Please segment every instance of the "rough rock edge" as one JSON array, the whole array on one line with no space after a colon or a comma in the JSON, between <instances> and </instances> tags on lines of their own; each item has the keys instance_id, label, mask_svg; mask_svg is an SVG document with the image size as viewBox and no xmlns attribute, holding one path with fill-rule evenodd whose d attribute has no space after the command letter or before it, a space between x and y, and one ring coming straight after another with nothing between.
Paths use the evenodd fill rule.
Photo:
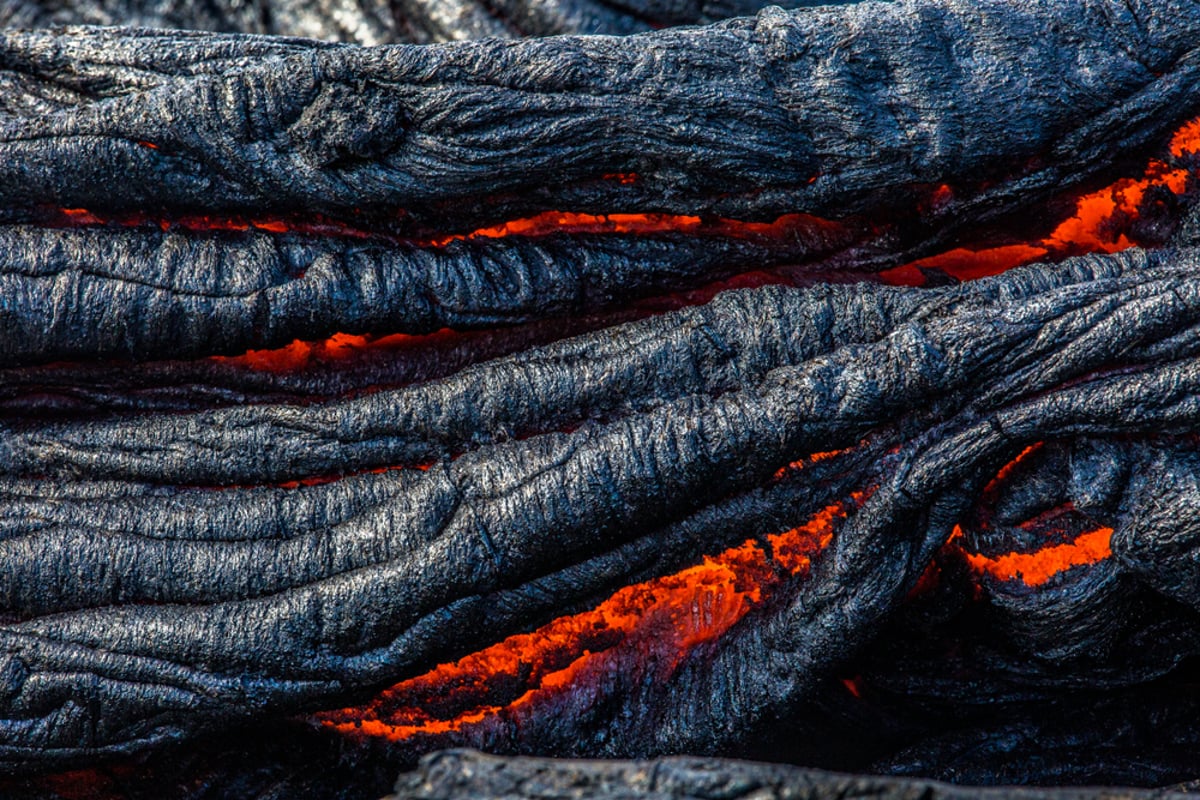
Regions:
<instances>
[{"instance_id":1,"label":"rough rock edge","mask_svg":"<svg viewBox=\"0 0 1200 800\"><path fill-rule=\"evenodd\" d=\"M389 800L517 800L524 798L547 800L843 800L858 798L877 800L1066 800L1181 800L1195 796L1169 790L1121 788L1053 788L967 787L926 780L835 773L792 766L712 758L674 757L643 761L553 759L521 757L505 758L464 749L434 753L423 758L415 771L401 775Z\"/></svg>"}]
</instances>

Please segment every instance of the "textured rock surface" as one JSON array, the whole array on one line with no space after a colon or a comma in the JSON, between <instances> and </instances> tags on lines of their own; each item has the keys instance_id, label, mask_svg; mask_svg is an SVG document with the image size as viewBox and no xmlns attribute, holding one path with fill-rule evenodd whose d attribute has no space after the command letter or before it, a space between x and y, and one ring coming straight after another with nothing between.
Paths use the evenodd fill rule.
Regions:
<instances>
[{"instance_id":1,"label":"textured rock surface","mask_svg":"<svg viewBox=\"0 0 1200 800\"><path fill-rule=\"evenodd\" d=\"M844 775L782 766L713 759L668 758L655 761L628 762L576 761L524 758L504 759L466 751L440 753L423 759L418 770L401 778L390 800L456 800L469 797L481 800L606 800L610 798L656 800L849 800L857 797L881 800L1056 800L1183 800L1192 795L1162 791L1143 791L1124 789L1037 789L961 787L934 782Z\"/></svg>"},{"instance_id":2,"label":"textured rock surface","mask_svg":"<svg viewBox=\"0 0 1200 800\"><path fill-rule=\"evenodd\" d=\"M685 662L665 685L642 681L633 667L610 705L548 718L497 720L463 735L487 746L564 753L720 752L765 719L785 717L830 668L852 654L907 592L996 469L1033 440L1062 440L1074 455L1071 484L1058 488L1095 519L1115 529L1116 560L1066 591L1076 605L1051 604L1043 628L1024 631L1035 649L1042 635L1094 650L1098 632L1056 616L1108 609L1109 570L1193 604L1186 576L1154 566L1159 548L1186 546L1187 536L1148 512L1156 501L1140 487L1172 481L1175 508L1194 502L1184 435L1197 423L1200 293L1194 251L1177 250L1080 259L946 290L900 290L868 285L734 292L704 306L533 350L412 388L304 407L267 405L201 413L10 425L0 431L4 467L3 578L7 764L125 751L252 715L310 708L421 671L443 658L644 574L666 571L756 532L783 528L855 488L879 486L836 538L811 580ZM867 442L787 481L772 478L781 467L812 452L856 445ZM1125 676L1159 674L1192 646L1181 639ZM284 490L269 483L356 471L325 484ZM1145 443L1105 448L1103 442L1133 436Z\"/></svg>"},{"instance_id":3,"label":"textured rock surface","mask_svg":"<svg viewBox=\"0 0 1200 800\"><path fill-rule=\"evenodd\" d=\"M1200 493L1200 266L1196 217L1173 192L1157 239L1171 246L1041 264L961 286L834 285L967 241L1039 241L1057 209L1155 150L1200 109L1200 5L1189 1L911 0L785 11L623 38L579 37L371 47L254 34L300 33L360 43L642 29L750 12L752 5L657 2L291 3L106 5L9 1L0 10L9 25L119 21L243 31L226 33L80 28L0 32L0 772L111 764L85 775L113 796L367 796L383 792L380 775L447 745L543 755L739 754L983 783L1030 781L1160 784L1196 776L1200 625L1195 560ZM383 688L646 582L690 569L744 542L770 556L770 584L729 627L670 658L632 635L588 680L498 691L463 723L440 695L420 736L396 735ZM533 791L791 795L976 796L941 785L844 778L715 761L587 766L444 755L405 780L401 793ZM405 334L348 367L261 371L246 350L340 334ZM802 528L831 508L840 520L812 552L775 551L778 532ZM0 782L5 797L54 797L66 777Z\"/></svg>"},{"instance_id":4,"label":"textured rock surface","mask_svg":"<svg viewBox=\"0 0 1200 800\"><path fill-rule=\"evenodd\" d=\"M496 221L542 210L649 211L765 219L796 211L843 216L911 200L913 184L978 184L1014 176L943 209L946 220L980 205L992 212L1009 202L1056 190L1111 163L1122 152L1168 133L1200 107L1194 51L1200 14L1192 2L978 3L928 0L761 13L758 17L627 38L568 37L514 42L481 41L452 46L363 49L250 39L114 31L6 34L7 91L0 109L0 199L9 214L48 204L64 208L297 211L345 214L384 207L406 209L409 222L451 233L454 218ZM599 180L613 173L637 173L633 184Z\"/></svg>"},{"instance_id":5,"label":"textured rock surface","mask_svg":"<svg viewBox=\"0 0 1200 800\"><path fill-rule=\"evenodd\" d=\"M18 223L0 230L0 289L8 300L0 321L0 366L92 357L162 358L236 352L340 332L420 332L578 314L754 268L807 263L815 275L878 270L943 246L983 222L999 224L1016 209L1029 210L1165 136L1200 109L1200 12L1192 2L979 4L940 0L763 12L756 18L627 38L570 37L514 42L491 40L451 46L356 48L277 38L84 29L3 34L0 43L0 219ZM588 233L440 241L485 226L562 210L593 215L663 213L694 220L700 231L599 237ZM720 220L776 221L768 231ZM943 183L953 191L929 201Z\"/></svg>"},{"instance_id":6,"label":"textured rock surface","mask_svg":"<svg viewBox=\"0 0 1200 800\"><path fill-rule=\"evenodd\" d=\"M563 34L629 34L667 25L706 23L725 18L752 14L768 3L757 0L437 0L246 0L207 0L183 3L160 0L134 0L117 4L88 0L1 0L0 27L27 28L61 25L117 25L297 36L372 45L397 41L430 42L494 37L509 38ZM771 4L791 8L840 4L813 0L787 0Z\"/></svg>"}]
</instances>

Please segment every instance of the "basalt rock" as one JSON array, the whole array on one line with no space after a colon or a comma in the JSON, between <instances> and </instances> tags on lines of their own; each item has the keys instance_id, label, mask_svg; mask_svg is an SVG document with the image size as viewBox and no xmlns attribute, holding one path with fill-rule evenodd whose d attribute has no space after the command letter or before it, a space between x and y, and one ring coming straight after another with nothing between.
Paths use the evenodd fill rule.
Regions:
<instances>
[{"instance_id":1,"label":"basalt rock","mask_svg":"<svg viewBox=\"0 0 1200 800\"><path fill-rule=\"evenodd\" d=\"M756 18L626 38L566 37L508 43L491 39L452 46L357 48L284 39L82 29L4 34L0 105L0 219L6 220L0 288L9 300L0 324L0 364L117 356L141 359L232 353L340 332L422 332L579 314L755 268L804 264L816 276L879 270L946 246L986 224L1011 227L1015 210L1031 211L1166 137L1200 109L1200 13L1191 2L1071 5L1047 1L1035 4L904 3L763 12ZM573 218L558 235L495 237L478 231L556 219Z\"/></svg>"},{"instance_id":2,"label":"basalt rock","mask_svg":"<svg viewBox=\"0 0 1200 800\"><path fill-rule=\"evenodd\" d=\"M706 759L668 758L650 762L561 761L525 758L505 759L469 752L447 752L423 760L419 769L402 778L390 800L447 800L469 796L483 800L516 800L533 797L549 800L604 800L608 798L646 797L656 800L794 800L877 798L881 800L988 800L1006 798L1017 800L1183 800L1191 795L1182 793L1090 788L1070 790L995 788L965 788L934 782L844 775L784 766Z\"/></svg>"},{"instance_id":3,"label":"basalt rock","mask_svg":"<svg viewBox=\"0 0 1200 800\"><path fill-rule=\"evenodd\" d=\"M538 703L441 737L517 751L622 755L722 751L763 722L786 717L826 674L869 640L972 508L999 467L1033 442L1052 441L1061 455L1028 478L1000 519L967 536L972 551L1028 550L1040 542L1015 521L1068 502L1086 521L1112 529L1113 558L1060 590L1073 600L1033 615L1019 604L1044 602L1017 592L1012 620L1022 645L1082 671L1047 671L1046 682L1090 681L1086 666L1114 640L1155 634L1157 621L1113 614L1146 589L1191 606L1197 601L1187 574L1160 567L1162 548L1187 551L1190 514L1155 516L1159 497L1184 510L1200 496L1189 478L1189 438L1198 414L1200 290L1195 251L1169 250L1077 259L947 290L896 289L867 285L732 292L705 306L536 349L408 389L304 407L268 405L200 413L9 425L0 432L4 468L3 597L7 688L4 754L8 768L135 750L255 715L293 713L364 693L643 578L673 570L752 535L793 527L830 502L845 504L845 519L805 580L785 578L775 596L715 643L698 646L670 671L635 649L623 654L598 706L590 690L556 696L552 715ZM1125 649L1110 678L1117 683L1160 676L1196 645L1178 636L1169 650ZM839 447L848 451L781 476L789 463ZM298 489L268 484L333 475Z\"/></svg>"},{"instance_id":4,"label":"basalt rock","mask_svg":"<svg viewBox=\"0 0 1200 800\"><path fill-rule=\"evenodd\" d=\"M368 796L430 751L467 746L511 755L712 758L599 765L441 755L401 780L400 796L574 794L674 796L989 796L925 781L842 777L717 760L734 755L946 781L1167 785L1196 777L1200 599L1194 555L1200 540L1200 259L1195 146L1171 138L1200 111L1200 5L1189 1L913 0L796 9L632 36L503 40L517 34L636 31L754 11L741 3L262 3L183 6L7 3L0 17L15 23L124 21L242 33L73 28L0 32L0 772L2 795L53 797L69 767L100 796ZM955 247L1028 244L1042 261L981 279L911 260ZM1100 234L1046 244L1062 213L1116 178ZM362 42L497 37L453 44L364 46L262 35L283 32Z\"/></svg>"},{"instance_id":5,"label":"basalt rock","mask_svg":"<svg viewBox=\"0 0 1200 800\"><path fill-rule=\"evenodd\" d=\"M757 0L440 0L394 0L206 0L202 2L176 3L163 0L137 0L117 4L85 0L4 0L0 5L0 27L27 28L67 25L113 25L295 36L372 45L393 42L425 42L564 34L619 35L647 31L667 25L701 24L731 17L751 15L768 4L794 8L840 4L813 0L784 0L778 4Z\"/></svg>"}]
</instances>

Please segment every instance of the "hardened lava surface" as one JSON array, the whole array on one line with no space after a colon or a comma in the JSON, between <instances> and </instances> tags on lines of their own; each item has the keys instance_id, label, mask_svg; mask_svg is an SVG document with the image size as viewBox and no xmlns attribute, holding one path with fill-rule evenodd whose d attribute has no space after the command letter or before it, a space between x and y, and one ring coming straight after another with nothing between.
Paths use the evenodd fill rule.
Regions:
<instances>
[{"instance_id":1,"label":"hardened lava surface","mask_svg":"<svg viewBox=\"0 0 1200 800\"><path fill-rule=\"evenodd\" d=\"M1071 784L1166 786L1198 778L1200 640L1200 6L1191 1L911 0L778 9L714 3L553 2L100 4L21 1L0 8L0 238L0 793L15 798L382 797L395 784L399 797L991 796L947 783L1056 785L1027 797L1072 797ZM856 777L724 760L738 756L861 773ZM113 21L145 27L47 27Z\"/></svg>"}]
</instances>

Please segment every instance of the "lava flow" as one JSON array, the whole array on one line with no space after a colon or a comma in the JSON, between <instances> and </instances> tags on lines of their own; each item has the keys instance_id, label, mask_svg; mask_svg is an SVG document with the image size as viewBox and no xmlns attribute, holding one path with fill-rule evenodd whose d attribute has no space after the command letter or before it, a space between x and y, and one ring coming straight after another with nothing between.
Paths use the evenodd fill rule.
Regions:
<instances>
[{"instance_id":1,"label":"lava flow","mask_svg":"<svg viewBox=\"0 0 1200 800\"><path fill-rule=\"evenodd\" d=\"M1134 226L1152 203L1164 201L1168 195L1178 196L1194 190L1200 177L1193 159L1200 155L1200 117L1183 125L1172 137L1167 156L1150 160L1140 178L1121 178L1104 188L1077 198L1074 214L1061 222L1046 236L1039 240L980 249L961 247L882 272L880 278L892 285L924 285L927 279L923 270L936 269L960 281L973 280L998 274L1012 268L1042 260L1054 260L1087 253L1113 253L1136 246L1147 246L1154 243L1140 240ZM1169 161L1190 163L1175 167ZM941 187L943 193L952 193L951 187Z\"/></svg>"},{"instance_id":2,"label":"lava flow","mask_svg":"<svg viewBox=\"0 0 1200 800\"><path fill-rule=\"evenodd\" d=\"M1146 243L1139 240L1133 229L1147 204L1162 201L1164 192L1177 196L1194 190L1198 177L1195 165L1172 166L1167 161L1188 162L1200 154L1200 117L1185 124L1174 135L1163 158L1151 159L1140 178L1122 178L1100 190L1078 197L1073 215L1059 223L1050 234L1039 240L980 249L960 247L881 272L880 280L893 285L923 286L927 281L925 270L935 269L960 281L976 280L1044 259L1057 259L1090 252L1115 252ZM624 233L645 234L666 233L770 239L788 236L798 230L834 226L838 224L803 214L787 214L768 224L665 214L619 214L601 215L551 211L462 233L414 242L424 247L443 247L455 241L518 236L534 237L558 233ZM424 337L399 334L378 336L338 333L323 341L295 341L279 348L252 350L240 356L214 357L217 361L256 370L283 372L300 370L312 362L334 362L351 358L367 349L386 349L400 342L419 341ZM717 292L735 288L785 282L789 279L768 269L748 272L666 298L651 298L641 303L651 312L708 302ZM326 220L316 226L278 220L255 221L191 218L167 224L198 229L204 227L298 232L365 237L370 234L354 228L338 228ZM99 224L106 222L83 210L69 211L72 224ZM954 197L954 189L945 185L935 188L930 202L944 204ZM447 329L430 335L442 338L456 333ZM622 183L632 182L637 176L622 176Z\"/></svg>"},{"instance_id":3,"label":"lava flow","mask_svg":"<svg viewBox=\"0 0 1200 800\"><path fill-rule=\"evenodd\" d=\"M287 345L271 349L257 349L235 356L210 356L209 360L216 363L270 372L292 372L301 370L315 362L336 363L351 359L367 349L385 350L406 347L420 347L453 338L462 334L447 328L428 334L419 335L397 334L378 336L337 333L327 339L318 341L303 341L298 339Z\"/></svg>"},{"instance_id":4,"label":"lava flow","mask_svg":"<svg viewBox=\"0 0 1200 800\"><path fill-rule=\"evenodd\" d=\"M738 239L776 239L814 230L837 230L840 224L808 214L796 213L782 215L769 223L662 213L626 213L596 214L551 210L459 233L444 235L402 235L388 231L386 224L375 226L314 215L310 218L274 217L257 218L213 215L185 215L154 217L141 213L104 216L85 208L46 209L44 223L53 227L110 226L128 228L156 227L164 231L210 232L214 231L284 233L343 239L372 239L422 248L442 248L454 242L514 236L541 237L556 234L580 235L589 234L685 234L704 237L726 237ZM398 221L405 216L401 210L394 214Z\"/></svg>"},{"instance_id":5,"label":"lava flow","mask_svg":"<svg viewBox=\"0 0 1200 800\"><path fill-rule=\"evenodd\" d=\"M1040 587L1071 568L1095 564L1110 557L1113 529L1099 524L1075 508L1073 502L1065 501L1045 510L1017 524L1016 528L1042 538L1044 545L1030 552L1011 552L991 556L970 551L963 547L965 536L961 526L956 525L946 546L951 550L957 550L977 577L986 575L998 581L1019 581L1029 587ZM1026 446L1020 453L1002 467L983 489L980 499L981 514L974 524L987 528L992 526L989 509L994 507L1007 487L1038 469L1035 460L1045 452L1045 443L1039 441Z\"/></svg>"},{"instance_id":6,"label":"lava flow","mask_svg":"<svg viewBox=\"0 0 1200 800\"><path fill-rule=\"evenodd\" d=\"M995 557L969 553L964 554L968 563L977 573L987 574L1000 581L1020 580L1028 586L1034 587L1043 585L1059 574L1074 567L1094 564L1111 556L1112 528L1101 527L1079 535L1070 543L1050 545L1030 553L1013 552Z\"/></svg>"},{"instance_id":7,"label":"lava flow","mask_svg":"<svg viewBox=\"0 0 1200 800\"><path fill-rule=\"evenodd\" d=\"M413 737L468 732L472 726L487 721L503 724L565 692L603 685L605 676L632 654L645 679L662 683L697 645L720 637L786 581L809 574L813 558L830 543L838 527L871 493L857 492L822 509L801 526L757 540L753 538L673 574L624 587L589 611L559 618L530 633L512 636L486 649L390 687L365 706L320 713L315 717L324 725L345 732L402 741Z\"/></svg>"}]
</instances>

